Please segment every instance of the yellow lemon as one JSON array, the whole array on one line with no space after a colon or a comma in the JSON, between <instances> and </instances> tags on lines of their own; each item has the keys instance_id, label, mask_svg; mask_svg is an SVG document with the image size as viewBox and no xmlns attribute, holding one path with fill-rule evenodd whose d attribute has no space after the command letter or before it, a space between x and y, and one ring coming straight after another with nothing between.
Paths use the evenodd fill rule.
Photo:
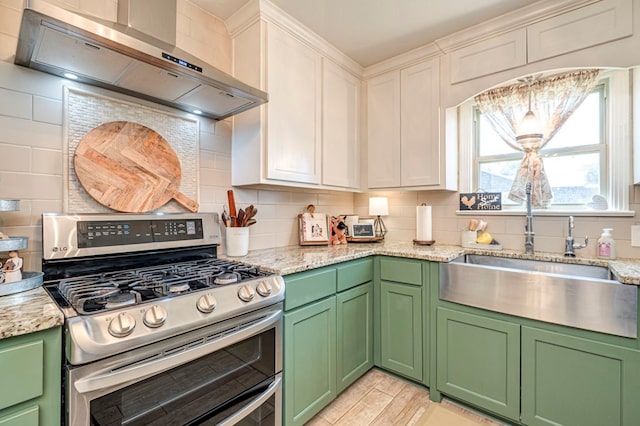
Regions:
<instances>
[{"instance_id":1,"label":"yellow lemon","mask_svg":"<svg viewBox=\"0 0 640 426\"><path fill-rule=\"evenodd\" d=\"M482 232L478 234L477 239L477 243L482 244L489 244L492 242L493 238L488 232Z\"/></svg>"}]
</instances>

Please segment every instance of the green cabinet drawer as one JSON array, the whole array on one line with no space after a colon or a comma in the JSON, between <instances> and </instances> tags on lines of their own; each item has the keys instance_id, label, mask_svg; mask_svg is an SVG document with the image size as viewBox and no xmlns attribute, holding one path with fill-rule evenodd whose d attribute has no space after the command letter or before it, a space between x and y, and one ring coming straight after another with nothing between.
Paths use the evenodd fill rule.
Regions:
<instances>
[{"instance_id":1,"label":"green cabinet drawer","mask_svg":"<svg viewBox=\"0 0 640 426\"><path fill-rule=\"evenodd\" d=\"M44 352L44 342L41 340L30 342L7 346L0 350L0 375L2 383L0 387L0 410L39 396L43 394Z\"/></svg>"},{"instance_id":2,"label":"green cabinet drawer","mask_svg":"<svg viewBox=\"0 0 640 426\"><path fill-rule=\"evenodd\" d=\"M326 297L335 294L336 290L336 268L323 268L320 269L302 272L284 277L286 295L284 305L285 311L287 311Z\"/></svg>"},{"instance_id":3,"label":"green cabinet drawer","mask_svg":"<svg viewBox=\"0 0 640 426\"><path fill-rule=\"evenodd\" d=\"M34 426L39 424L39 407L36 405L27 408L14 413L9 414L5 415L0 415L0 426Z\"/></svg>"},{"instance_id":4,"label":"green cabinet drawer","mask_svg":"<svg viewBox=\"0 0 640 426\"><path fill-rule=\"evenodd\" d=\"M353 261L343 266L339 266L337 269L337 290L338 292L346 290L371 281L373 280L373 260L369 258L363 260Z\"/></svg>"},{"instance_id":5,"label":"green cabinet drawer","mask_svg":"<svg viewBox=\"0 0 640 426\"><path fill-rule=\"evenodd\" d=\"M381 280L386 281L398 282L412 285L421 286L422 284L422 261L408 260L409 259L382 258L380 261L380 276Z\"/></svg>"}]
</instances>

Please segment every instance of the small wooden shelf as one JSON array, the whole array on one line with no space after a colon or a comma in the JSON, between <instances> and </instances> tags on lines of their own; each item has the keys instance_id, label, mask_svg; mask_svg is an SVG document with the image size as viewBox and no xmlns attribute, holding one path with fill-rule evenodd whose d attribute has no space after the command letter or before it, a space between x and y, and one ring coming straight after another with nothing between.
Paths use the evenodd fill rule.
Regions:
<instances>
[{"instance_id":1,"label":"small wooden shelf","mask_svg":"<svg viewBox=\"0 0 640 426\"><path fill-rule=\"evenodd\" d=\"M347 237L346 239L348 243L365 243L378 242L383 241L383 237L369 237L365 238L353 237Z\"/></svg>"}]
</instances>

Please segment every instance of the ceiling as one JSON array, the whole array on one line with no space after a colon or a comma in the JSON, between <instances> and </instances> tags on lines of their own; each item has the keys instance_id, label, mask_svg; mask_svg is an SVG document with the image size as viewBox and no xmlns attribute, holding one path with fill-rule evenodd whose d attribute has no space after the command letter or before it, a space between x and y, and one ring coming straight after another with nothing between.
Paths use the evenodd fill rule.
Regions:
<instances>
[{"instance_id":1,"label":"ceiling","mask_svg":"<svg viewBox=\"0 0 640 426\"><path fill-rule=\"evenodd\" d=\"M332 44L348 56L365 67L429 43L437 39L535 2L537 0L270 0L277 6ZM226 19L249 0L189 0L220 19Z\"/></svg>"}]
</instances>

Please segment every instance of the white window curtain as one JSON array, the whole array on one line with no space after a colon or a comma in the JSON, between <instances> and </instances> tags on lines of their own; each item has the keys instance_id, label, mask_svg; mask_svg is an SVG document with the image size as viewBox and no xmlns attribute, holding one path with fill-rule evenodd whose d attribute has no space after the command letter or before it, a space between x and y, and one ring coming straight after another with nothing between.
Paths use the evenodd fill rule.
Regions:
<instances>
[{"instance_id":1,"label":"white window curtain","mask_svg":"<svg viewBox=\"0 0 640 426\"><path fill-rule=\"evenodd\" d=\"M491 89L478 95L474 98L480 110L485 116L498 134L509 146L525 154L517 172L509 194L509 199L521 203L526 199L526 183L532 182L531 195L532 205L537 208L548 208L553 196L544 168L543 162L539 152L552 138L593 89L598 80L599 69L577 71L540 79L532 79L508 86ZM541 125L542 137L535 140L528 139L525 143L517 143L516 138L520 124L530 107Z\"/></svg>"}]
</instances>

